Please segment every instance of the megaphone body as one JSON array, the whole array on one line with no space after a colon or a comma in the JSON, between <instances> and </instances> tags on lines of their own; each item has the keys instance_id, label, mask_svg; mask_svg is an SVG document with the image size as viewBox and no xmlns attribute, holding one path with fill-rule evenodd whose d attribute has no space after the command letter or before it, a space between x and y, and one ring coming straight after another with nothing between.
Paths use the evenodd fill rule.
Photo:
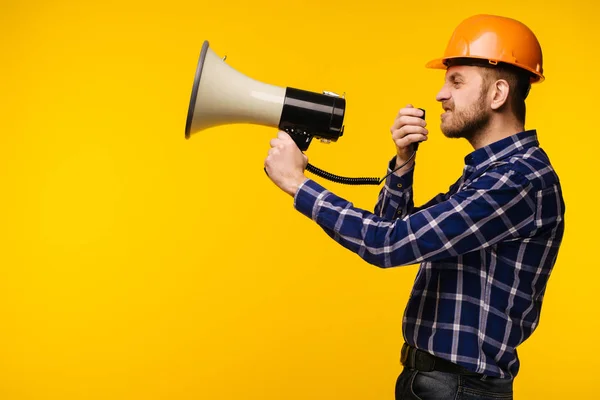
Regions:
<instances>
[{"instance_id":1,"label":"megaphone body","mask_svg":"<svg viewBox=\"0 0 600 400\"><path fill-rule=\"evenodd\" d=\"M346 102L344 98L330 92L318 93L290 87L282 87L261 82L244 75L230 66L209 47L208 41L204 41L197 66L189 104L185 132L185 137L189 139L194 134L209 128L227 124L244 123L275 127L288 133L302 151L307 150L313 138L317 138L327 142L336 140L343 135Z\"/></svg>"},{"instance_id":2,"label":"megaphone body","mask_svg":"<svg viewBox=\"0 0 600 400\"><path fill-rule=\"evenodd\" d=\"M306 151L314 137L326 142L336 141L343 135L346 106L345 98L331 92L318 93L290 87L281 87L261 82L244 75L225 63L223 59L210 49L208 41L204 41L197 66L188 109L185 131L186 139L199 132L216 126L239 123L255 124L278 128L285 131L289 134L301 151ZM410 162L416 153L416 147L412 157L382 178L370 177L360 177L356 178L340 176L321 170L308 162L306 169L314 174L335 182L353 185L379 185L391 174Z\"/></svg>"}]
</instances>

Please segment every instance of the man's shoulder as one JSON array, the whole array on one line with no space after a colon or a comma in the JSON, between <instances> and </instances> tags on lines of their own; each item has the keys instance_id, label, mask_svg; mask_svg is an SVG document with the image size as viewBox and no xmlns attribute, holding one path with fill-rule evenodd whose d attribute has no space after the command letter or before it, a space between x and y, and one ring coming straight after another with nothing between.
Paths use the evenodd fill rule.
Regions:
<instances>
[{"instance_id":1,"label":"man's shoulder","mask_svg":"<svg viewBox=\"0 0 600 400\"><path fill-rule=\"evenodd\" d=\"M531 147L523 151L515 153L505 159L499 160L491 164L486 172L496 172L504 175L509 174L512 178L529 184L536 190L543 190L548 188L560 186L560 180L546 152L540 147Z\"/></svg>"}]
</instances>

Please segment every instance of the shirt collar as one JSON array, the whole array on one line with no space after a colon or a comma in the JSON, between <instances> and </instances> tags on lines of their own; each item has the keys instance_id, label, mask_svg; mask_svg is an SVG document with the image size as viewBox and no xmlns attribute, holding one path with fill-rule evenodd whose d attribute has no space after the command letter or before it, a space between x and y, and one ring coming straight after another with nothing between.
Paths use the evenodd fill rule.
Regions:
<instances>
[{"instance_id":1,"label":"shirt collar","mask_svg":"<svg viewBox=\"0 0 600 400\"><path fill-rule=\"evenodd\" d=\"M479 169L499 160L507 158L520 151L533 147L539 146L536 129L520 132L473 151L467 155L464 159L466 165L476 169Z\"/></svg>"}]
</instances>

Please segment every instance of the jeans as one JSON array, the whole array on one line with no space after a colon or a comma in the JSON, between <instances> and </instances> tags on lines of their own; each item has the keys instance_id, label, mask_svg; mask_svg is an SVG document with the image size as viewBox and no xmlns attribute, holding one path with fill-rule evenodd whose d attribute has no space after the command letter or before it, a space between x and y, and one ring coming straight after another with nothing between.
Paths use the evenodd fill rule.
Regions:
<instances>
[{"instance_id":1,"label":"jeans","mask_svg":"<svg viewBox=\"0 0 600 400\"><path fill-rule=\"evenodd\" d=\"M473 376L436 371L424 372L405 367L396 380L395 395L395 400L513 400L513 378L504 379L487 376L483 379L479 376Z\"/></svg>"}]
</instances>

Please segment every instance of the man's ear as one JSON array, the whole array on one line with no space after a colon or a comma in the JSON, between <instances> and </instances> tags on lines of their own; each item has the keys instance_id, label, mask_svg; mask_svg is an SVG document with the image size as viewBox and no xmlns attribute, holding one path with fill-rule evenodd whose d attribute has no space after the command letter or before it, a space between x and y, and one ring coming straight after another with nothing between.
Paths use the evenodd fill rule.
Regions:
<instances>
[{"instance_id":1,"label":"man's ear","mask_svg":"<svg viewBox=\"0 0 600 400\"><path fill-rule=\"evenodd\" d=\"M490 105L492 109L497 110L503 106L507 102L510 92L510 87L507 81L503 79L498 79L494 84L490 92L492 93L491 104Z\"/></svg>"}]
</instances>

